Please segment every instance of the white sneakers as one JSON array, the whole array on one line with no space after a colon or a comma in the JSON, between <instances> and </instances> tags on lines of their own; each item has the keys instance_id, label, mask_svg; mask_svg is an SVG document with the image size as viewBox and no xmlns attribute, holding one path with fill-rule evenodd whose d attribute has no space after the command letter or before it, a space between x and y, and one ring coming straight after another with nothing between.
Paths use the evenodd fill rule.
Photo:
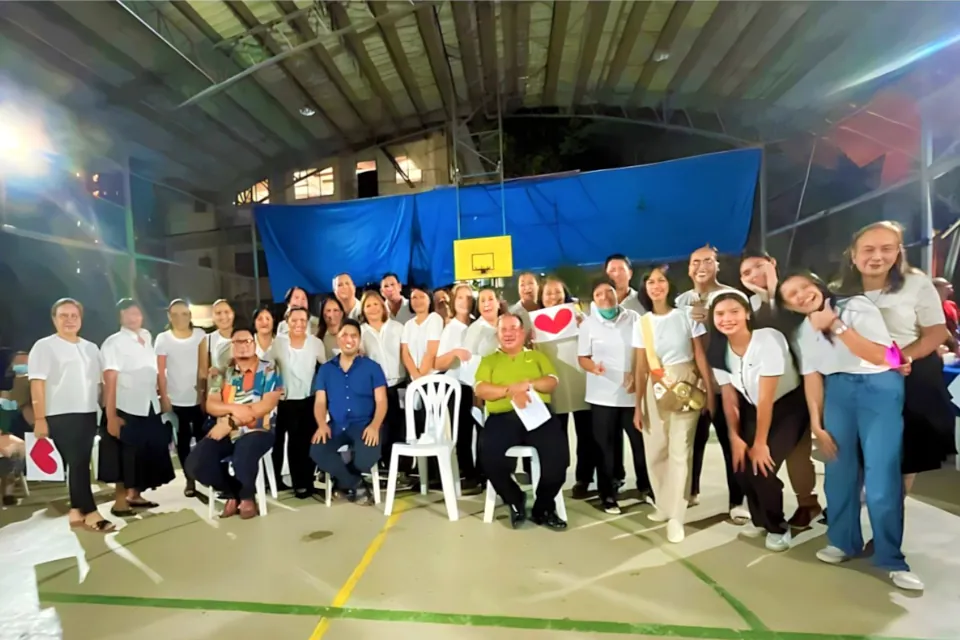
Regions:
<instances>
[{"instance_id":1,"label":"white sneakers","mask_svg":"<svg viewBox=\"0 0 960 640\"><path fill-rule=\"evenodd\" d=\"M761 527L757 527L751 524L746 524L740 529L739 534L742 536L749 538L758 538L763 535L766 534L766 530Z\"/></svg>"},{"instance_id":2,"label":"white sneakers","mask_svg":"<svg viewBox=\"0 0 960 640\"><path fill-rule=\"evenodd\" d=\"M675 544L683 541L685 537L684 526L678 519L669 519L667 522L666 532L668 541Z\"/></svg>"},{"instance_id":3,"label":"white sneakers","mask_svg":"<svg viewBox=\"0 0 960 640\"><path fill-rule=\"evenodd\" d=\"M901 570L902 571L889 571L888 576L896 587L904 590L919 591L924 590L924 583L914 572ZM828 546L816 552L816 557L823 562L830 564L840 564L850 558L839 548L832 546Z\"/></svg>"},{"instance_id":4,"label":"white sneakers","mask_svg":"<svg viewBox=\"0 0 960 640\"><path fill-rule=\"evenodd\" d=\"M776 552L783 552L788 550L791 546L792 536L790 528L787 524L785 533L767 533L765 543L765 547L769 550Z\"/></svg>"},{"instance_id":5,"label":"white sneakers","mask_svg":"<svg viewBox=\"0 0 960 640\"><path fill-rule=\"evenodd\" d=\"M732 507L729 513L732 520L738 524L747 522L751 520L751 515L749 509L742 505Z\"/></svg>"},{"instance_id":6,"label":"white sneakers","mask_svg":"<svg viewBox=\"0 0 960 640\"><path fill-rule=\"evenodd\" d=\"M659 510L655 510L647 514L648 519L654 522L666 522L670 519Z\"/></svg>"}]
</instances>

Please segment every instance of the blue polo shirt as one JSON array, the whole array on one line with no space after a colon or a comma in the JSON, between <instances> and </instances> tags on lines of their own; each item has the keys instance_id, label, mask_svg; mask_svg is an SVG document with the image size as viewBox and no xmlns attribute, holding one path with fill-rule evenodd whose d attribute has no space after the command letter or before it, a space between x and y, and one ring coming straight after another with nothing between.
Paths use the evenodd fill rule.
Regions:
<instances>
[{"instance_id":1,"label":"blue polo shirt","mask_svg":"<svg viewBox=\"0 0 960 640\"><path fill-rule=\"evenodd\" d=\"M374 389L387 386L387 382L381 366L367 357L358 355L347 372L340 367L340 354L320 367L315 376L313 384L313 393L323 390L326 394L327 404L332 432L341 432L353 427L365 427L372 421L375 411Z\"/></svg>"}]
</instances>

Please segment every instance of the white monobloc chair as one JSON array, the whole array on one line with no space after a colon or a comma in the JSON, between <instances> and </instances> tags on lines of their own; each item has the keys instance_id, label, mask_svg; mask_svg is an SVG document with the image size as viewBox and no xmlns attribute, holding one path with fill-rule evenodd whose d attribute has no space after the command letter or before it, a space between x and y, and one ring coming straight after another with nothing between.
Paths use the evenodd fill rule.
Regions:
<instances>
[{"instance_id":1,"label":"white monobloc chair","mask_svg":"<svg viewBox=\"0 0 960 640\"><path fill-rule=\"evenodd\" d=\"M515 446L510 448L504 453L507 457L516 459L531 458L531 481L535 493L540 479L541 471L539 457L535 448L531 446ZM493 523L497 497L496 492L492 484L488 481L486 490L483 523ZM555 505L557 514L562 520L567 521L567 514L562 489L555 498ZM474 416L480 425L484 424L484 417L482 413L478 416L475 412Z\"/></svg>"},{"instance_id":2,"label":"white monobloc chair","mask_svg":"<svg viewBox=\"0 0 960 640\"><path fill-rule=\"evenodd\" d=\"M456 446L459 424L459 408L461 400L461 391L459 382L446 375L430 374L410 383L406 390L405 400L406 442L394 444L392 448L384 515L391 515L395 497L399 460L400 456L417 458L422 496L427 494L429 481L427 459L431 457L437 457L445 503L449 519L455 522L459 517L457 501L461 494L458 466L456 456ZM417 439L414 412L419 398L426 415L423 435ZM448 403L452 396L454 401L451 413Z\"/></svg>"},{"instance_id":3,"label":"white monobloc chair","mask_svg":"<svg viewBox=\"0 0 960 640\"><path fill-rule=\"evenodd\" d=\"M375 504L380 504L381 500L380 491L380 479L378 466L376 462L371 470L372 488L374 495L374 500ZM326 478L325 483L325 502L327 507L331 507L332 503L333 483L332 473L325 473ZM338 453L342 455L349 453L351 450L347 444L338 449Z\"/></svg>"},{"instance_id":4,"label":"white monobloc chair","mask_svg":"<svg viewBox=\"0 0 960 640\"><path fill-rule=\"evenodd\" d=\"M265 482L269 484L271 496L277 500L277 486L274 466L272 460L272 448L260 459L258 474L256 480L256 492L259 514L264 517L267 512L267 496ZM218 500L216 490L211 487L207 487L208 505L208 519L212 521L215 519L215 504ZM229 473L233 475L232 462L229 468Z\"/></svg>"}]
</instances>

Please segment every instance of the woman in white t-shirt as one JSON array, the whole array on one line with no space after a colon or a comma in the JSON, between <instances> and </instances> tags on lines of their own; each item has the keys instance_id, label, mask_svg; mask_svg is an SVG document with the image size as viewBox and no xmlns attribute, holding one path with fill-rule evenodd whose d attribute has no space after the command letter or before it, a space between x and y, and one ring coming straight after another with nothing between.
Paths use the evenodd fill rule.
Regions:
<instances>
[{"instance_id":1,"label":"woman in white t-shirt","mask_svg":"<svg viewBox=\"0 0 960 640\"><path fill-rule=\"evenodd\" d=\"M317 366L326 362L325 351L321 340L308 332L310 314L306 308L292 307L287 314L289 333L277 336L273 349L273 355L282 379L284 392L277 408L275 438L272 457L275 469L282 469L285 448L289 465L292 487L296 498L305 499L312 496L316 467L310 456L311 439L317 428L314 412L314 399L311 389Z\"/></svg>"},{"instance_id":2,"label":"woman in white t-shirt","mask_svg":"<svg viewBox=\"0 0 960 640\"><path fill-rule=\"evenodd\" d=\"M101 372L99 351L95 345L81 338L79 334L82 324L83 306L75 300L67 298L55 302L50 312L57 333L36 342L28 356L28 372L34 417L34 434L38 439L51 438L67 467L70 505L69 520L71 528L82 527L91 531L107 533L116 528L100 515L92 493L90 467L93 444L97 431L97 417Z\"/></svg>"},{"instance_id":3,"label":"woman in white t-shirt","mask_svg":"<svg viewBox=\"0 0 960 640\"><path fill-rule=\"evenodd\" d=\"M942 363L936 350L948 337L942 303L930 277L907 263L903 246L903 229L897 222L884 221L868 225L856 233L842 263L841 279L831 287L839 296L864 295L880 309L892 339L901 349L906 362L899 370L905 377L903 456L901 468L907 493L910 489L917 473L939 469L948 455L953 452L954 411L942 372Z\"/></svg>"},{"instance_id":4,"label":"woman in white t-shirt","mask_svg":"<svg viewBox=\"0 0 960 640\"><path fill-rule=\"evenodd\" d=\"M637 300L649 311L638 319L633 332L633 346L636 350L636 408L634 414L634 425L643 432L647 469L656 500L656 510L649 518L667 522L667 539L676 544L684 539L684 525L693 452L693 444L700 413L714 411L711 377L702 338L706 331L701 323L694 323L686 312L675 307L672 288L666 276L666 269L661 267L644 274ZM700 396L690 403L691 393Z\"/></svg>"},{"instance_id":5,"label":"woman in white t-shirt","mask_svg":"<svg viewBox=\"0 0 960 640\"><path fill-rule=\"evenodd\" d=\"M816 276L808 272L787 275L776 293L780 306L799 315L796 342L813 433L825 458L825 490L830 514L827 534L830 545L816 553L819 560L835 565L860 554L864 547L861 526L861 485L864 489L875 546L873 563L886 570L897 587L913 590L923 589L923 583L910 571L901 549L903 530L901 467L903 421L904 377L890 366L887 357L893 343L880 309L864 295L838 300Z\"/></svg>"},{"instance_id":6,"label":"woman in white t-shirt","mask_svg":"<svg viewBox=\"0 0 960 640\"><path fill-rule=\"evenodd\" d=\"M176 449L182 470L191 449L191 437L198 442L204 437L203 428L205 417L198 395L196 373L198 366L198 348L206 335L203 330L192 325L189 305L183 299L174 299L168 306L169 329L157 335L154 348L157 356L158 382L162 413L173 412L177 418ZM196 492L194 479L186 478L185 497L194 497Z\"/></svg>"},{"instance_id":7,"label":"woman in white t-shirt","mask_svg":"<svg viewBox=\"0 0 960 640\"><path fill-rule=\"evenodd\" d=\"M327 296L322 301L320 307L320 322L317 335L322 341L325 349L326 359L330 360L339 353L337 338L344 319L346 315L342 304L335 296Z\"/></svg>"},{"instance_id":8,"label":"woman in white t-shirt","mask_svg":"<svg viewBox=\"0 0 960 640\"><path fill-rule=\"evenodd\" d=\"M235 314L231 304L226 299L219 299L212 304L213 317L215 330L207 334L198 347L197 384L201 399L206 397L206 384L212 370L221 370L229 365L232 355L232 347L231 340L235 319Z\"/></svg>"},{"instance_id":9,"label":"woman in white t-shirt","mask_svg":"<svg viewBox=\"0 0 960 640\"><path fill-rule=\"evenodd\" d=\"M586 387L586 401L590 406L594 433L600 452L600 463L598 467L598 488L604 511L611 514L621 513L617 500L617 484L614 476L616 463L616 441L626 433L631 445L638 490L644 499L650 499L651 489L646 467L643 437L633 425L634 410L636 402L634 392L632 334L639 314L618 304L615 285L607 280L594 285L592 292L593 307L590 315L585 318L579 327L578 344L578 363L587 374Z\"/></svg>"},{"instance_id":10,"label":"woman in white t-shirt","mask_svg":"<svg viewBox=\"0 0 960 640\"><path fill-rule=\"evenodd\" d=\"M272 348L276 335L274 331L275 327L275 320L272 309L270 304L264 304L255 311L254 318L254 327L255 333L254 338L257 357L261 360L268 361L273 361Z\"/></svg>"},{"instance_id":11,"label":"woman in white t-shirt","mask_svg":"<svg viewBox=\"0 0 960 640\"><path fill-rule=\"evenodd\" d=\"M414 316L405 323L401 339L401 360L412 381L435 372L435 361L444 324L442 317L435 313L432 294L428 289L411 285L410 294L410 306Z\"/></svg>"},{"instance_id":12,"label":"woman in white t-shirt","mask_svg":"<svg viewBox=\"0 0 960 640\"><path fill-rule=\"evenodd\" d=\"M468 283L456 284L452 289L451 317L442 331L435 365L436 369L458 381L461 387L461 403L459 409L459 422L457 448L458 464L462 479L461 486L466 495L479 493L482 488L479 472L473 453L473 439L476 428L472 413L474 405L473 381L465 368L461 378L461 366L479 363L464 345L465 336L474 314L475 301L473 289Z\"/></svg>"},{"instance_id":13,"label":"woman in white t-shirt","mask_svg":"<svg viewBox=\"0 0 960 640\"><path fill-rule=\"evenodd\" d=\"M476 302L478 317L469 326L464 335L464 347L476 357L482 358L498 350L497 325L497 320L501 312L501 302L493 289L485 288L478 292Z\"/></svg>"},{"instance_id":14,"label":"woman in white t-shirt","mask_svg":"<svg viewBox=\"0 0 960 640\"><path fill-rule=\"evenodd\" d=\"M722 406L730 432L734 472L746 496L754 526L746 528L745 535L758 536L766 532L766 547L772 551L785 551L791 546L791 533L783 515L783 483L776 476L786 457L794 450L810 423L803 390L786 338L777 329L767 328L752 329L752 310L746 296L738 292L726 292L716 296L709 310L708 318L712 324L708 345L708 359L721 390Z\"/></svg>"},{"instance_id":15,"label":"woman in white t-shirt","mask_svg":"<svg viewBox=\"0 0 960 640\"><path fill-rule=\"evenodd\" d=\"M400 404L400 388L406 377L401 360L401 341L404 325L390 316L387 305L380 293L374 290L368 290L361 296L361 352L379 365L383 371L387 382L387 413L382 429L381 466L388 467L393 444L405 441L405 416ZM402 457L405 473L409 464L412 469L412 459ZM404 482L398 482L405 489L410 489L409 484L404 477Z\"/></svg>"}]
</instances>

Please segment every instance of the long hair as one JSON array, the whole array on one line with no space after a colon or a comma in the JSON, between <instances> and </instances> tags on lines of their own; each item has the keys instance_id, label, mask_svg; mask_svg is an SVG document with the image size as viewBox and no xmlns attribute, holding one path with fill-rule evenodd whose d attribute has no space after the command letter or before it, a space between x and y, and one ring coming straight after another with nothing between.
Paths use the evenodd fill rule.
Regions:
<instances>
[{"instance_id":1,"label":"long hair","mask_svg":"<svg viewBox=\"0 0 960 640\"><path fill-rule=\"evenodd\" d=\"M844 297L848 297L864 293L861 274L853 262L853 257L858 243L862 236L871 231L879 229L884 229L896 233L900 245L898 258L888 274L885 292L894 293L899 291L903 287L907 274L920 272L910 266L903 248L903 236L904 228L900 223L893 221L879 221L863 227L854 233L850 244L843 254L839 278L829 285L831 290Z\"/></svg>"},{"instance_id":2,"label":"long hair","mask_svg":"<svg viewBox=\"0 0 960 640\"><path fill-rule=\"evenodd\" d=\"M325 309L328 303L332 302L340 309L342 316L341 325L342 327L343 321L347 319L347 315L341 302L337 299L335 295L326 295L321 301L319 319L318 337L322 339L325 337L328 329L325 316Z\"/></svg>"},{"instance_id":3,"label":"long hair","mask_svg":"<svg viewBox=\"0 0 960 640\"><path fill-rule=\"evenodd\" d=\"M726 351L728 343L727 337L716 328L714 322L714 312L717 305L722 302L729 300L733 300L743 307L747 315L747 329L752 332L754 330L752 312L749 301L746 296L738 291L729 291L717 295L710 305L705 323L708 329L707 338L706 354L708 362L711 368L727 371L728 367L726 363Z\"/></svg>"},{"instance_id":4,"label":"long hair","mask_svg":"<svg viewBox=\"0 0 960 640\"><path fill-rule=\"evenodd\" d=\"M665 301L668 307L672 309L675 308L675 295L676 289L668 274L668 265L658 265L650 268L643 273L640 280L640 286L637 292L638 301L645 310L653 311L653 302L646 290L646 283L652 277L653 273L659 271L667 281L667 292Z\"/></svg>"},{"instance_id":5,"label":"long hair","mask_svg":"<svg viewBox=\"0 0 960 640\"><path fill-rule=\"evenodd\" d=\"M776 320L771 326L789 338L794 335L796 331L807 317L803 314L789 309L782 295L782 284L792 278L797 277L806 279L820 291L823 297L823 306L828 304L836 309L838 297L822 279L810 270L802 269L795 269L786 274L778 284L775 294L775 302L777 310ZM822 332L825 338L831 343L833 342L833 334L827 330Z\"/></svg>"}]
</instances>

